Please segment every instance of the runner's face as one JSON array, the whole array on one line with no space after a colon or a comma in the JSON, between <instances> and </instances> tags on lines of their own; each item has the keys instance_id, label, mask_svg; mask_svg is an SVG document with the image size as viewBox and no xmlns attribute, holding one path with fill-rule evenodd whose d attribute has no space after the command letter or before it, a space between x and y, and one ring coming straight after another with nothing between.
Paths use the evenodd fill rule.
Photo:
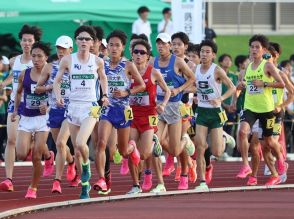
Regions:
<instances>
[{"instance_id":1,"label":"runner's face","mask_svg":"<svg viewBox=\"0 0 294 219\"><path fill-rule=\"evenodd\" d=\"M57 55L60 61L64 56L70 55L72 51L72 48L65 48L58 46L56 46L56 49Z\"/></svg>"},{"instance_id":2,"label":"runner's face","mask_svg":"<svg viewBox=\"0 0 294 219\"><path fill-rule=\"evenodd\" d=\"M115 37L113 37L109 39L108 46L109 54L111 58L121 58L123 51L125 47L122 43L120 39L121 38Z\"/></svg>"},{"instance_id":3,"label":"runner's face","mask_svg":"<svg viewBox=\"0 0 294 219\"><path fill-rule=\"evenodd\" d=\"M258 59L262 58L262 55L266 52L265 49L264 49L259 41L253 41L250 46L250 55L252 59Z\"/></svg>"},{"instance_id":4,"label":"runner's face","mask_svg":"<svg viewBox=\"0 0 294 219\"><path fill-rule=\"evenodd\" d=\"M170 43L166 43L159 39L158 41L157 39L156 46L158 51L160 55L161 56L165 56L170 54L170 50L171 48Z\"/></svg>"},{"instance_id":5,"label":"runner's face","mask_svg":"<svg viewBox=\"0 0 294 219\"><path fill-rule=\"evenodd\" d=\"M232 66L232 62L230 58L227 56L226 56L221 63L220 63L222 67L226 68L230 68Z\"/></svg>"},{"instance_id":6,"label":"runner's face","mask_svg":"<svg viewBox=\"0 0 294 219\"><path fill-rule=\"evenodd\" d=\"M183 43L181 39L177 38L176 38L172 40L172 50L175 55L180 57L184 56L185 52L185 51L187 48L187 46Z\"/></svg>"},{"instance_id":7,"label":"runner's face","mask_svg":"<svg viewBox=\"0 0 294 219\"><path fill-rule=\"evenodd\" d=\"M188 57L189 61L190 61L197 65L200 64L200 57L196 54L193 52L188 52Z\"/></svg>"},{"instance_id":8,"label":"runner's face","mask_svg":"<svg viewBox=\"0 0 294 219\"><path fill-rule=\"evenodd\" d=\"M101 45L101 41L99 41L98 39L92 44L94 45L90 47L90 51L92 54L99 55L99 49Z\"/></svg>"},{"instance_id":9,"label":"runner's face","mask_svg":"<svg viewBox=\"0 0 294 219\"><path fill-rule=\"evenodd\" d=\"M147 50L145 47L145 46L139 44L135 46L132 54L133 60L134 61L136 65L144 64L147 63L148 59Z\"/></svg>"},{"instance_id":10,"label":"runner's face","mask_svg":"<svg viewBox=\"0 0 294 219\"><path fill-rule=\"evenodd\" d=\"M215 53L213 52L211 47L207 46L202 46L200 51L200 55L201 63L205 64L206 63L212 62L215 57Z\"/></svg>"},{"instance_id":11,"label":"runner's face","mask_svg":"<svg viewBox=\"0 0 294 219\"><path fill-rule=\"evenodd\" d=\"M34 35L30 34L24 34L23 33L22 38L20 42L20 44L24 53L29 53L31 50L32 46L35 42L34 37Z\"/></svg>"},{"instance_id":12,"label":"runner's face","mask_svg":"<svg viewBox=\"0 0 294 219\"><path fill-rule=\"evenodd\" d=\"M48 57L46 55L43 50L42 50L39 48L34 48L31 53L32 59L33 64L35 68L40 69L42 69L44 66L46 62Z\"/></svg>"},{"instance_id":13,"label":"runner's face","mask_svg":"<svg viewBox=\"0 0 294 219\"><path fill-rule=\"evenodd\" d=\"M90 47L93 46L93 39L90 35L89 33L85 32L81 32L76 38L76 43L78 47L78 50L83 51L90 51Z\"/></svg>"}]
</instances>

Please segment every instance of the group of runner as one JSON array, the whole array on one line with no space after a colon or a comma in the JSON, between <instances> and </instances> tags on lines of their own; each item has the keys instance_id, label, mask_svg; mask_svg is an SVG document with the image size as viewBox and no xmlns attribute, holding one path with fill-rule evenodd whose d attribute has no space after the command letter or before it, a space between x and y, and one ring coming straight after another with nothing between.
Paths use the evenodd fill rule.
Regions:
<instances>
[{"instance_id":1,"label":"group of runner","mask_svg":"<svg viewBox=\"0 0 294 219\"><path fill-rule=\"evenodd\" d=\"M226 112L221 108L222 101L233 95L236 99L241 90L246 90L244 108L238 134L238 143L244 163L237 177L244 178L251 173L247 185L257 185L257 170L260 158L255 145L251 149L253 160L252 171L248 163L248 138L257 119L262 130L257 129L262 145L263 157L272 175L266 185L273 185L284 182L288 166L277 139L280 132L283 110L293 99L293 86L287 77L285 71L277 69L276 65L279 52L276 44L269 45L267 38L262 35L254 35L249 42L251 62L240 75L239 83L236 88L223 69L213 62L217 53L217 46L214 41L204 40L198 45L189 45L189 37L183 32L176 33L171 36L166 33L160 33L156 39L157 57L151 57L151 48L144 36L137 36L130 43L131 61L123 56L128 37L123 31L113 30L104 41L101 35L101 27L81 26L75 30L74 37L77 47L77 52L73 53L73 39L64 35L57 38L56 45L57 60L47 63L50 52L49 45L40 41L42 32L38 27L24 25L18 34L23 53L10 60L11 74L5 81L0 84L2 88L12 83L13 90L9 104L7 126L8 141L5 152L6 179L0 183L0 190L13 191L13 169L15 158L23 161L32 152L33 171L32 180L25 197L36 198L38 185L42 174L42 156L45 162L42 176L51 176L54 171L54 159L56 172L51 192L62 193L61 184L65 161L67 162L67 179L71 186L77 187L81 183L81 199L89 198L91 172L88 142L90 135L94 147L95 163L98 179L92 187L100 194L108 194L111 190L111 181L110 160L114 153L113 147L117 147L118 153L124 158L121 173L126 174L130 169L133 185L128 194L135 194L143 191L160 192L166 191L163 176L169 176L174 170L174 156L178 161L176 178L179 190L187 190L189 182L195 183L198 169L200 183L195 189L203 190L207 189L212 177L213 168L210 162L210 156L221 157L227 145L234 145L234 139L222 130L227 119ZM50 130L57 149L56 159L45 143ZM162 148L168 155L163 171L161 162ZM157 185L152 189L152 166L158 181ZM70 136L75 155L71 155L67 142ZM100 49L105 46L107 41L108 57ZM142 187L139 182L143 172L144 177ZM226 92L222 93L222 83L227 87ZM270 54L270 59L264 59L263 54ZM282 98L285 92L288 98ZM274 156L277 163L276 171Z\"/></svg>"}]
</instances>

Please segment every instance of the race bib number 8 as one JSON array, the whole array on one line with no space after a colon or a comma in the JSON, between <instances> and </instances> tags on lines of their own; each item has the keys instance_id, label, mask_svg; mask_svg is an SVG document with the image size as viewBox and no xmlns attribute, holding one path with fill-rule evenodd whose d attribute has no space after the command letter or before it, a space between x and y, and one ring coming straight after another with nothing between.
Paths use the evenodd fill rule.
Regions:
<instances>
[{"instance_id":1,"label":"race bib number 8","mask_svg":"<svg viewBox=\"0 0 294 219\"><path fill-rule=\"evenodd\" d=\"M224 124L228 119L225 111L223 110L218 114L222 124Z\"/></svg>"},{"instance_id":2,"label":"race bib number 8","mask_svg":"<svg viewBox=\"0 0 294 219\"><path fill-rule=\"evenodd\" d=\"M152 126L157 126L159 119L158 120L158 115L151 115L148 117L149 121L149 125Z\"/></svg>"},{"instance_id":3,"label":"race bib number 8","mask_svg":"<svg viewBox=\"0 0 294 219\"><path fill-rule=\"evenodd\" d=\"M133 113L131 107L127 107L127 109L126 107L124 111L125 119L126 121L133 120Z\"/></svg>"}]
</instances>

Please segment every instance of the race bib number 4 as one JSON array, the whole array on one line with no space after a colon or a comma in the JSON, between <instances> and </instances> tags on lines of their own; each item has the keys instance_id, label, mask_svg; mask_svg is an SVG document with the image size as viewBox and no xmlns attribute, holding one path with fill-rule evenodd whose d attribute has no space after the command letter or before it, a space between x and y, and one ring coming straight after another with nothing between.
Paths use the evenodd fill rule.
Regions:
<instances>
[{"instance_id":1,"label":"race bib number 4","mask_svg":"<svg viewBox=\"0 0 294 219\"><path fill-rule=\"evenodd\" d=\"M125 119L126 121L133 120L133 112L131 108L132 107L127 107L127 109L126 107L124 111Z\"/></svg>"},{"instance_id":2,"label":"race bib number 4","mask_svg":"<svg viewBox=\"0 0 294 219\"><path fill-rule=\"evenodd\" d=\"M157 126L159 119L158 120L158 115L151 115L148 117L149 121L149 125L153 127L156 126Z\"/></svg>"}]
</instances>

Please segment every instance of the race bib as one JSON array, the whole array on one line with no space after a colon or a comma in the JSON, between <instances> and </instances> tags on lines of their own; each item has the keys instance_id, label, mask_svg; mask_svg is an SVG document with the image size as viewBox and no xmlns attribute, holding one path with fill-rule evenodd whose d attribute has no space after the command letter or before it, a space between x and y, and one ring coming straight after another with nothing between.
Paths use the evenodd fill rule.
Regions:
<instances>
[{"instance_id":1,"label":"race bib","mask_svg":"<svg viewBox=\"0 0 294 219\"><path fill-rule=\"evenodd\" d=\"M225 111L223 110L218 114L222 124L224 124L228 119Z\"/></svg>"},{"instance_id":2,"label":"race bib","mask_svg":"<svg viewBox=\"0 0 294 219\"><path fill-rule=\"evenodd\" d=\"M281 133L282 127L280 123L275 123L274 125L273 132L276 133L280 134Z\"/></svg>"},{"instance_id":3,"label":"race bib","mask_svg":"<svg viewBox=\"0 0 294 219\"><path fill-rule=\"evenodd\" d=\"M74 90L78 90L82 91L91 90L92 83L88 82L91 80L93 80L95 79L94 74L73 74L72 76L71 89Z\"/></svg>"},{"instance_id":4,"label":"race bib","mask_svg":"<svg viewBox=\"0 0 294 219\"><path fill-rule=\"evenodd\" d=\"M153 127L156 126L157 126L159 119L158 120L158 115L152 115L148 116L149 121L149 125Z\"/></svg>"},{"instance_id":5,"label":"race bib","mask_svg":"<svg viewBox=\"0 0 294 219\"><path fill-rule=\"evenodd\" d=\"M133 115L132 108L128 106L129 107L126 107L124 111L125 119L126 121L133 120Z\"/></svg>"},{"instance_id":6,"label":"race bib","mask_svg":"<svg viewBox=\"0 0 294 219\"><path fill-rule=\"evenodd\" d=\"M183 119L184 118L194 115L193 114L191 106L186 106L186 104L180 104L180 113Z\"/></svg>"},{"instance_id":7,"label":"race bib","mask_svg":"<svg viewBox=\"0 0 294 219\"><path fill-rule=\"evenodd\" d=\"M101 107L99 106L92 106L90 109L90 116L92 116L94 118L99 118L101 111Z\"/></svg>"},{"instance_id":8,"label":"race bib","mask_svg":"<svg viewBox=\"0 0 294 219\"><path fill-rule=\"evenodd\" d=\"M29 93L26 97L26 108L31 109L40 109L38 108L42 105L47 105L47 97L46 95L42 96L29 95Z\"/></svg>"},{"instance_id":9,"label":"race bib","mask_svg":"<svg viewBox=\"0 0 294 219\"><path fill-rule=\"evenodd\" d=\"M247 88L247 92L250 94L262 94L264 90L264 88L262 87L257 87L252 84L252 82L248 82Z\"/></svg>"},{"instance_id":10,"label":"race bib","mask_svg":"<svg viewBox=\"0 0 294 219\"><path fill-rule=\"evenodd\" d=\"M125 85L124 81L120 80L119 81L120 77L118 76L112 76L111 79L109 75L108 80L108 88L109 94L112 94L114 91L119 90L125 90ZM112 80L109 80L110 79Z\"/></svg>"},{"instance_id":11,"label":"race bib","mask_svg":"<svg viewBox=\"0 0 294 219\"><path fill-rule=\"evenodd\" d=\"M267 119L266 122L267 122L266 127L268 129L273 129L274 127L275 122L275 118L271 118L273 119Z\"/></svg>"},{"instance_id":12,"label":"race bib","mask_svg":"<svg viewBox=\"0 0 294 219\"><path fill-rule=\"evenodd\" d=\"M130 105L137 105L144 106L148 106L150 105L149 98L150 100L148 92L140 92L135 95L131 95L130 98Z\"/></svg>"}]
</instances>

